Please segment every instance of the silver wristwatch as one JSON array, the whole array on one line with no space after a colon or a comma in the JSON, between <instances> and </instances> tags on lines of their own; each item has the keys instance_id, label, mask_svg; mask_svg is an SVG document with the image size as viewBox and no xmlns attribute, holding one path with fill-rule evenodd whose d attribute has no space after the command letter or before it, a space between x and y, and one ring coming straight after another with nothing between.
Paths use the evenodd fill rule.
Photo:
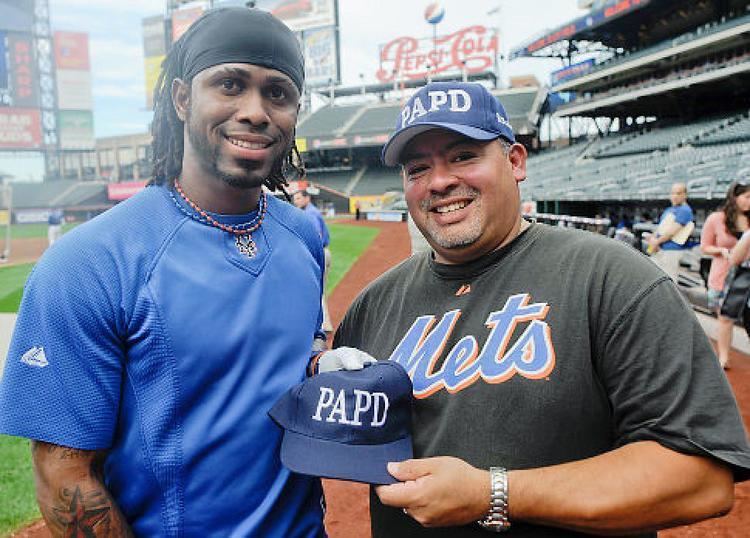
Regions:
<instances>
[{"instance_id":1,"label":"silver wristwatch","mask_svg":"<svg viewBox=\"0 0 750 538\"><path fill-rule=\"evenodd\" d=\"M490 473L491 489L490 508L485 518L477 522L478 525L489 531L499 533L507 531L510 527L508 504L508 481L506 469L501 467L490 467Z\"/></svg>"}]
</instances>

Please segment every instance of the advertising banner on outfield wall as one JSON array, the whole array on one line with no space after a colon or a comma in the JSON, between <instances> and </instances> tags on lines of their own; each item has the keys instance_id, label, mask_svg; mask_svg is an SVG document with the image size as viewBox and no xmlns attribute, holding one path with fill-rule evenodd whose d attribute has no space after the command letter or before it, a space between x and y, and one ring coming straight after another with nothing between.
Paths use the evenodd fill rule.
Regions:
<instances>
[{"instance_id":1,"label":"advertising banner on outfield wall","mask_svg":"<svg viewBox=\"0 0 750 538\"><path fill-rule=\"evenodd\" d=\"M310 87L316 87L329 85L331 80L338 83L339 79L337 54L336 35L335 26L303 31L303 48L305 60L306 84Z\"/></svg>"},{"instance_id":2,"label":"advertising banner on outfield wall","mask_svg":"<svg viewBox=\"0 0 750 538\"><path fill-rule=\"evenodd\" d=\"M23 209L25 210L13 209L13 217L16 223L20 224L47 223L51 209Z\"/></svg>"},{"instance_id":3,"label":"advertising banner on outfield wall","mask_svg":"<svg viewBox=\"0 0 750 538\"><path fill-rule=\"evenodd\" d=\"M60 140L60 148L66 150L75 150L92 149L95 147L93 113L91 110L60 110L58 116L58 129Z\"/></svg>"},{"instance_id":4,"label":"advertising banner on outfield wall","mask_svg":"<svg viewBox=\"0 0 750 538\"><path fill-rule=\"evenodd\" d=\"M107 185L108 199L114 201L119 201L124 200L136 194L146 186L147 181L129 181L131 182L110 183Z\"/></svg>"},{"instance_id":5,"label":"advertising banner on outfield wall","mask_svg":"<svg viewBox=\"0 0 750 538\"><path fill-rule=\"evenodd\" d=\"M0 107L0 150L11 149L39 149L42 145L42 140L40 112L38 109L4 108Z\"/></svg>"},{"instance_id":6,"label":"advertising banner on outfield wall","mask_svg":"<svg viewBox=\"0 0 750 538\"><path fill-rule=\"evenodd\" d=\"M70 70L62 70L58 69L56 72L56 80L58 95L58 108L62 110L93 110L92 82L92 76L90 71Z\"/></svg>"},{"instance_id":7,"label":"advertising banner on outfield wall","mask_svg":"<svg viewBox=\"0 0 750 538\"><path fill-rule=\"evenodd\" d=\"M65 32L59 31L54 33L54 45L55 65L57 70L79 70L86 71L90 70L88 34L77 32Z\"/></svg>"},{"instance_id":8,"label":"advertising banner on outfield wall","mask_svg":"<svg viewBox=\"0 0 750 538\"><path fill-rule=\"evenodd\" d=\"M0 13L2 13L2 17L0 17L0 30L5 30L9 31L31 33L33 26L34 18L33 14L34 10L34 0L0 0Z\"/></svg>"},{"instance_id":9,"label":"advertising banner on outfield wall","mask_svg":"<svg viewBox=\"0 0 750 538\"><path fill-rule=\"evenodd\" d=\"M33 46L31 36L17 33L9 33L7 39L12 103L13 107L35 107L39 105L38 92L39 82L33 54Z\"/></svg>"}]
</instances>

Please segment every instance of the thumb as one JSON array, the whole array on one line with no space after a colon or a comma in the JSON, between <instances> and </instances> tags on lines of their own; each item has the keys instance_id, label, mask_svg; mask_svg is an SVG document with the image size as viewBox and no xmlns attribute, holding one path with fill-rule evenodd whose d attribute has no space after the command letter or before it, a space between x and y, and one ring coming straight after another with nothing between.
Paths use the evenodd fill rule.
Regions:
<instances>
[{"instance_id":1,"label":"thumb","mask_svg":"<svg viewBox=\"0 0 750 538\"><path fill-rule=\"evenodd\" d=\"M415 480L426 475L431 474L432 468L432 463L430 459L411 459L400 462L389 462L387 466L387 470L393 477L402 482L410 480Z\"/></svg>"}]
</instances>

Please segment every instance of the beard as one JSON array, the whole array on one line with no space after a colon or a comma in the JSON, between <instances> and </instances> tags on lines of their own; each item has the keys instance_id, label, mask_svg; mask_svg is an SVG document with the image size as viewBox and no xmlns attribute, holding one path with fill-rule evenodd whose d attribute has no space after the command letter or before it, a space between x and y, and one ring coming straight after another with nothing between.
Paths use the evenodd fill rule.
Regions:
<instances>
[{"instance_id":1,"label":"beard","mask_svg":"<svg viewBox=\"0 0 750 538\"><path fill-rule=\"evenodd\" d=\"M234 188L247 190L257 188L263 185L269 177L283 176L283 164L286 156L291 149L291 141L283 153L276 158L272 165L270 173L264 176L253 172L264 166L256 161L242 160L233 160L242 171L238 172L231 172L220 165L221 156L220 145L211 143L203 130L192 122L192 115L189 114L187 119L188 133L188 138L192 147L197 154L206 172L213 175L226 184Z\"/></svg>"},{"instance_id":2,"label":"beard","mask_svg":"<svg viewBox=\"0 0 750 538\"><path fill-rule=\"evenodd\" d=\"M481 237L483 230L482 199L477 190L471 189L451 194L467 195L473 198L474 209L468 219L455 225L447 226L441 226L436 223L429 216L429 208L432 203L431 199L420 203L420 208L428 217L424 222L422 233L432 242L444 249L462 248L471 245Z\"/></svg>"}]
</instances>

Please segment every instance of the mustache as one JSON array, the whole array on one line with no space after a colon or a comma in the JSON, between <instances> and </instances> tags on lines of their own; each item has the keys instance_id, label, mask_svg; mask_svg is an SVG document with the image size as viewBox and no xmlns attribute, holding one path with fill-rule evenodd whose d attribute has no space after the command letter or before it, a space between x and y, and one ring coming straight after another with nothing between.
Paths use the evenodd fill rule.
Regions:
<instances>
[{"instance_id":1,"label":"mustache","mask_svg":"<svg viewBox=\"0 0 750 538\"><path fill-rule=\"evenodd\" d=\"M473 200L479 197L480 193L477 189L465 186L460 186L445 194L437 195L439 194L433 194L428 198L420 201L419 206L422 211L429 211L437 204L447 199L459 197L460 198L467 198Z\"/></svg>"}]
</instances>

